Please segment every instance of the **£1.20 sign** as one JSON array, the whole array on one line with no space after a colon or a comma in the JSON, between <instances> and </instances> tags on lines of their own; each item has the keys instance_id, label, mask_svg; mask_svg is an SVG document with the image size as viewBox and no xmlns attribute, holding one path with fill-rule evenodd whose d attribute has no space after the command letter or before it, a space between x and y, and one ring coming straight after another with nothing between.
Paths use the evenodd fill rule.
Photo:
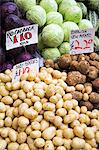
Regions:
<instances>
[{"instance_id":1,"label":"\u00a31.20 sign","mask_svg":"<svg viewBox=\"0 0 99 150\"><path fill-rule=\"evenodd\" d=\"M32 25L31 25L19 28L14 29L6 32L6 50L8 50L19 47L28 45L38 43L38 25L36 24Z\"/></svg>"},{"instance_id":2,"label":"\u00a31.20 sign","mask_svg":"<svg viewBox=\"0 0 99 150\"><path fill-rule=\"evenodd\" d=\"M85 30L75 30L71 31L70 38L70 45L71 51L70 49L70 54L77 54L90 53L94 51L94 47L93 49L94 43L94 37L95 33L94 29L87 29Z\"/></svg>"}]
</instances>

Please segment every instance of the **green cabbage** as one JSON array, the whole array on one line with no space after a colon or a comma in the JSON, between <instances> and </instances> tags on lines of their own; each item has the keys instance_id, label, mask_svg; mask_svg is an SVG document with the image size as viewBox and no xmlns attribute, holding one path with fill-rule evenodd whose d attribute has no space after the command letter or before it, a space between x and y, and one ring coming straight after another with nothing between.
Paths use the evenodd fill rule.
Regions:
<instances>
[{"instance_id":1,"label":"green cabbage","mask_svg":"<svg viewBox=\"0 0 99 150\"><path fill-rule=\"evenodd\" d=\"M64 21L72 21L76 23L79 23L81 21L82 17L82 11L80 7L76 6L70 6L72 7L68 7L65 12L64 17Z\"/></svg>"},{"instance_id":2,"label":"green cabbage","mask_svg":"<svg viewBox=\"0 0 99 150\"><path fill-rule=\"evenodd\" d=\"M32 8L35 4L36 6L36 0L14 0L15 2L21 10L25 12Z\"/></svg>"},{"instance_id":3,"label":"green cabbage","mask_svg":"<svg viewBox=\"0 0 99 150\"><path fill-rule=\"evenodd\" d=\"M50 12L51 11L57 11L58 7L56 1L54 0L41 0L40 5L45 9L46 13Z\"/></svg>"},{"instance_id":4,"label":"green cabbage","mask_svg":"<svg viewBox=\"0 0 99 150\"><path fill-rule=\"evenodd\" d=\"M82 19L79 23L79 27L80 29L84 29L93 28L93 27L92 23L88 20L86 19Z\"/></svg>"},{"instance_id":5,"label":"green cabbage","mask_svg":"<svg viewBox=\"0 0 99 150\"><path fill-rule=\"evenodd\" d=\"M60 3L59 8L59 12L63 15L64 15L67 8L72 6L76 6L77 4L75 0L64 0Z\"/></svg>"},{"instance_id":6,"label":"green cabbage","mask_svg":"<svg viewBox=\"0 0 99 150\"><path fill-rule=\"evenodd\" d=\"M59 5L62 1L63 0L56 0L57 4Z\"/></svg>"},{"instance_id":7,"label":"green cabbage","mask_svg":"<svg viewBox=\"0 0 99 150\"><path fill-rule=\"evenodd\" d=\"M55 24L50 24L46 26L45 26L42 31L42 39L45 45L47 45L49 47L57 47L62 43L64 38L64 34L63 30L59 25Z\"/></svg>"},{"instance_id":8,"label":"green cabbage","mask_svg":"<svg viewBox=\"0 0 99 150\"><path fill-rule=\"evenodd\" d=\"M70 52L70 43L66 42L64 42L59 46L59 50L61 54L61 55L66 54Z\"/></svg>"},{"instance_id":9,"label":"green cabbage","mask_svg":"<svg viewBox=\"0 0 99 150\"><path fill-rule=\"evenodd\" d=\"M60 52L59 52L58 48L45 48L42 53L42 55L44 58L45 59L53 59L53 60L58 58L59 56L60 58Z\"/></svg>"},{"instance_id":10,"label":"green cabbage","mask_svg":"<svg viewBox=\"0 0 99 150\"><path fill-rule=\"evenodd\" d=\"M68 22L64 22L62 26L62 27L64 31L64 41L67 41L67 43L70 39L70 34L71 30L78 30L79 28L77 24L73 22L67 21Z\"/></svg>"},{"instance_id":11,"label":"green cabbage","mask_svg":"<svg viewBox=\"0 0 99 150\"><path fill-rule=\"evenodd\" d=\"M29 21L30 21L39 25L39 27L42 27L46 22L46 12L45 11L41 6L37 5L35 6L33 6L32 9L31 8L28 12L27 10L26 17Z\"/></svg>"},{"instance_id":12,"label":"green cabbage","mask_svg":"<svg viewBox=\"0 0 99 150\"><path fill-rule=\"evenodd\" d=\"M51 24L52 23L60 25L62 25L63 21L63 19L62 15L58 12L49 12L47 15L47 19L46 24Z\"/></svg>"},{"instance_id":13,"label":"green cabbage","mask_svg":"<svg viewBox=\"0 0 99 150\"><path fill-rule=\"evenodd\" d=\"M45 48L45 46L42 39L42 34L40 33L38 38L38 42L37 46L40 51L43 51L41 50Z\"/></svg>"}]
</instances>

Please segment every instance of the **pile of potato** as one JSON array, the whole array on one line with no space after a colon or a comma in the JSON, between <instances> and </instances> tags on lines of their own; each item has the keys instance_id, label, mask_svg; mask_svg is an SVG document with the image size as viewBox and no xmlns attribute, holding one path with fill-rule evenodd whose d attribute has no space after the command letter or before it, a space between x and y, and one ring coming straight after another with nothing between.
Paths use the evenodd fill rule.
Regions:
<instances>
[{"instance_id":1,"label":"pile of potato","mask_svg":"<svg viewBox=\"0 0 99 150\"><path fill-rule=\"evenodd\" d=\"M20 82L16 82L12 83L12 73L10 70L6 70L5 73L0 73L0 150L97 150L99 142L99 110L95 109L91 111L88 111L86 106L78 107L78 100L74 99L71 93L75 91L75 86L69 86L66 84L67 74L63 72L49 68L42 67L37 75L33 74L32 72L23 74L21 77ZM76 85L76 89L83 90L83 85ZM89 87L88 91L92 90ZM85 100L87 97L85 94Z\"/></svg>"},{"instance_id":2,"label":"pile of potato","mask_svg":"<svg viewBox=\"0 0 99 150\"><path fill-rule=\"evenodd\" d=\"M97 109L95 108L99 109L99 55L95 53L91 53L91 54L72 55L68 54L62 55L59 59L54 61L52 60L46 60L45 62L45 66L48 67L52 67L52 68L67 72L67 76L66 83L70 86L75 86L75 90L76 89L74 92L70 91L72 94L73 98L75 98L79 101L79 105L82 106L84 105L87 106L88 110L92 110L93 108Z\"/></svg>"}]
</instances>

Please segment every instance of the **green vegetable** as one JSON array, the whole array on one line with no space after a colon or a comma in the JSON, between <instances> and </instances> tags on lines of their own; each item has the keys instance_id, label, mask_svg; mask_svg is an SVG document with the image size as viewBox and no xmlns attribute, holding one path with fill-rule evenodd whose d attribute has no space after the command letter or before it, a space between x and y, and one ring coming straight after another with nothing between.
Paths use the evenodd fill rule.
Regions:
<instances>
[{"instance_id":1,"label":"green vegetable","mask_svg":"<svg viewBox=\"0 0 99 150\"><path fill-rule=\"evenodd\" d=\"M62 15L58 12L49 12L47 15L47 19L46 24L51 24L52 23L60 25L62 25L63 21L63 19Z\"/></svg>"},{"instance_id":2,"label":"green vegetable","mask_svg":"<svg viewBox=\"0 0 99 150\"><path fill-rule=\"evenodd\" d=\"M93 28L93 27L92 23L88 20L86 19L82 19L79 24L79 28L82 29L84 29Z\"/></svg>"},{"instance_id":3,"label":"green vegetable","mask_svg":"<svg viewBox=\"0 0 99 150\"><path fill-rule=\"evenodd\" d=\"M99 39L96 35L94 38L94 42L95 50L98 51L99 51Z\"/></svg>"},{"instance_id":4,"label":"green vegetable","mask_svg":"<svg viewBox=\"0 0 99 150\"><path fill-rule=\"evenodd\" d=\"M79 23L82 18L82 12L81 8L80 8L77 6L70 6L72 7L68 7L65 12L64 16L64 20L67 21L72 21L76 23Z\"/></svg>"},{"instance_id":5,"label":"green vegetable","mask_svg":"<svg viewBox=\"0 0 99 150\"><path fill-rule=\"evenodd\" d=\"M40 33L38 38L38 42L37 46L40 51L43 51L41 50L45 48L45 46L42 39L42 34Z\"/></svg>"},{"instance_id":6,"label":"green vegetable","mask_svg":"<svg viewBox=\"0 0 99 150\"><path fill-rule=\"evenodd\" d=\"M45 48L42 53L42 55L44 58L45 59L53 59L53 60L58 58L59 56L60 58L60 52L59 52L58 48Z\"/></svg>"},{"instance_id":7,"label":"green vegetable","mask_svg":"<svg viewBox=\"0 0 99 150\"><path fill-rule=\"evenodd\" d=\"M31 8L28 12L27 10L26 17L29 21L30 21L39 25L39 27L42 27L46 22L46 12L45 11L41 6L37 5L35 6L33 6L32 9Z\"/></svg>"},{"instance_id":8,"label":"green vegetable","mask_svg":"<svg viewBox=\"0 0 99 150\"><path fill-rule=\"evenodd\" d=\"M70 52L70 43L66 42L64 42L59 46L59 50L61 54L61 55L66 54Z\"/></svg>"},{"instance_id":9,"label":"green vegetable","mask_svg":"<svg viewBox=\"0 0 99 150\"><path fill-rule=\"evenodd\" d=\"M62 1L63 0L56 0L57 4L59 5Z\"/></svg>"},{"instance_id":10,"label":"green vegetable","mask_svg":"<svg viewBox=\"0 0 99 150\"><path fill-rule=\"evenodd\" d=\"M89 10L87 17L88 20L90 20L92 24L95 29L95 31L97 31L99 26L99 23L98 16L95 11L91 11Z\"/></svg>"},{"instance_id":11,"label":"green vegetable","mask_svg":"<svg viewBox=\"0 0 99 150\"><path fill-rule=\"evenodd\" d=\"M62 43L64 38L64 34L63 30L59 25L55 24L51 24L49 25L48 25L43 28L42 35L42 39L45 45L47 45L49 47L57 47Z\"/></svg>"},{"instance_id":12,"label":"green vegetable","mask_svg":"<svg viewBox=\"0 0 99 150\"><path fill-rule=\"evenodd\" d=\"M72 6L76 6L77 4L75 0L64 0L60 3L59 8L59 12L63 15L64 15L66 10L67 10L67 8Z\"/></svg>"},{"instance_id":13,"label":"green vegetable","mask_svg":"<svg viewBox=\"0 0 99 150\"><path fill-rule=\"evenodd\" d=\"M62 27L64 31L64 41L65 41L69 42L70 34L71 30L78 30L79 28L77 24L73 22L69 21L65 22L64 22L62 26Z\"/></svg>"},{"instance_id":14,"label":"green vegetable","mask_svg":"<svg viewBox=\"0 0 99 150\"><path fill-rule=\"evenodd\" d=\"M21 10L25 12L32 8L35 4L36 6L36 0L14 0L15 2Z\"/></svg>"},{"instance_id":15,"label":"green vegetable","mask_svg":"<svg viewBox=\"0 0 99 150\"><path fill-rule=\"evenodd\" d=\"M97 11L98 15L99 13L99 0L88 0L88 7L90 10L94 10Z\"/></svg>"},{"instance_id":16,"label":"green vegetable","mask_svg":"<svg viewBox=\"0 0 99 150\"><path fill-rule=\"evenodd\" d=\"M83 18L85 18L87 14L87 7L83 4L85 3L79 2L77 3L78 5L81 9L82 10L82 14Z\"/></svg>"},{"instance_id":17,"label":"green vegetable","mask_svg":"<svg viewBox=\"0 0 99 150\"><path fill-rule=\"evenodd\" d=\"M51 11L57 11L58 7L56 1L54 0L41 0L40 5L45 9L46 13L50 12Z\"/></svg>"}]
</instances>

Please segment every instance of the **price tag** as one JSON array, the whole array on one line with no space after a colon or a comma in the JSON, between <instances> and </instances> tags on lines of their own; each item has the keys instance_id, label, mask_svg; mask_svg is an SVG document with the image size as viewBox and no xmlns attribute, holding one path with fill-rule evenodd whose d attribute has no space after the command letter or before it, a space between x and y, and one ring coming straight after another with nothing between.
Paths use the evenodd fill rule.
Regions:
<instances>
[{"instance_id":1,"label":"price tag","mask_svg":"<svg viewBox=\"0 0 99 150\"><path fill-rule=\"evenodd\" d=\"M14 29L6 32L6 50L8 50L19 47L28 45L38 43L38 26L36 23L35 25L31 25L24 27Z\"/></svg>"},{"instance_id":2,"label":"price tag","mask_svg":"<svg viewBox=\"0 0 99 150\"><path fill-rule=\"evenodd\" d=\"M94 47L94 37L95 33L94 29L89 29L85 30L75 30L71 31L70 38L70 45L71 49L70 54L75 54L90 53L94 51L93 45Z\"/></svg>"},{"instance_id":3,"label":"price tag","mask_svg":"<svg viewBox=\"0 0 99 150\"><path fill-rule=\"evenodd\" d=\"M12 82L14 82L19 81L22 74L27 73L31 71L36 74L39 72L39 58L34 58L36 59L32 59L18 64L13 67L12 76Z\"/></svg>"}]
</instances>

